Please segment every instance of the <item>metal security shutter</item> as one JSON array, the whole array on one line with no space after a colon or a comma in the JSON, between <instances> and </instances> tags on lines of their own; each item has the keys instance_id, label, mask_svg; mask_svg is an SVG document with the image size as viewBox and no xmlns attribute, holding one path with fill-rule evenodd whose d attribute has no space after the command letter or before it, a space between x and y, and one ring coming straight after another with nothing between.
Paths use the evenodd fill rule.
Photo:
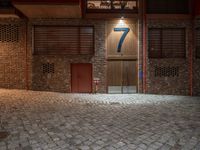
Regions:
<instances>
[{"instance_id":1,"label":"metal security shutter","mask_svg":"<svg viewBox=\"0 0 200 150\"><path fill-rule=\"evenodd\" d=\"M185 28L150 28L149 31L149 53L149 57L152 58L184 58L185 56L186 51L185 42Z\"/></svg>"},{"instance_id":2,"label":"metal security shutter","mask_svg":"<svg viewBox=\"0 0 200 150\"><path fill-rule=\"evenodd\" d=\"M94 49L94 31L93 31L94 29L90 27L81 27L80 30L80 54L92 54Z\"/></svg>"},{"instance_id":3,"label":"metal security shutter","mask_svg":"<svg viewBox=\"0 0 200 150\"><path fill-rule=\"evenodd\" d=\"M66 55L83 54L92 54L94 50L93 27L84 27L54 26L35 26L34 29L34 54L62 54Z\"/></svg>"},{"instance_id":4,"label":"metal security shutter","mask_svg":"<svg viewBox=\"0 0 200 150\"><path fill-rule=\"evenodd\" d=\"M183 28L179 28L181 29L163 29L162 34L162 57L169 58L184 58L185 56L186 49L185 44L185 29Z\"/></svg>"},{"instance_id":5,"label":"metal security shutter","mask_svg":"<svg viewBox=\"0 0 200 150\"><path fill-rule=\"evenodd\" d=\"M199 58L200 58L200 28L197 28L196 31L196 57Z\"/></svg>"},{"instance_id":6,"label":"metal security shutter","mask_svg":"<svg viewBox=\"0 0 200 150\"><path fill-rule=\"evenodd\" d=\"M162 55L161 51L162 47L162 43L161 38L162 40L161 34L162 36L162 31L161 29L157 29L153 28L155 29L149 29L148 40L149 38L149 57L152 58L160 58Z\"/></svg>"}]
</instances>

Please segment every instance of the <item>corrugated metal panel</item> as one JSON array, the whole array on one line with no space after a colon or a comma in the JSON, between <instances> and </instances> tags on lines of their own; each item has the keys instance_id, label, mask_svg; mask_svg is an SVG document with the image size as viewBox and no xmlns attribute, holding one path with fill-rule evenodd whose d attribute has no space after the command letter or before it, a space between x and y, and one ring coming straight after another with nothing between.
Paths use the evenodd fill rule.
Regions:
<instances>
[{"instance_id":1,"label":"corrugated metal panel","mask_svg":"<svg viewBox=\"0 0 200 150\"><path fill-rule=\"evenodd\" d=\"M78 54L93 54L94 48L94 31L93 27L79 27L59 26L35 26L34 31L34 54L65 54L69 55Z\"/></svg>"}]
</instances>

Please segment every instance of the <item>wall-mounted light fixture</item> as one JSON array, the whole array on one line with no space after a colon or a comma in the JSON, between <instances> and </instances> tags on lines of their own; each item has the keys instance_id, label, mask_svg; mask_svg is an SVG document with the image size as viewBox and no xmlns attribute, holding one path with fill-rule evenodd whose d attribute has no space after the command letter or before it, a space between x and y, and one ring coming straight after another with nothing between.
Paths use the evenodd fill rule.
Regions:
<instances>
[{"instance_id":1,"label":"wall-mounted light fixture","mask_svg":"<svg viewBox=\"0 0 200 150\"><path fill-rule=\"evenodd\" d=\"M119 21L118 26L120 27L124 27L125 26L124 17L122 16Z\"/></svg>"}]
</instances>

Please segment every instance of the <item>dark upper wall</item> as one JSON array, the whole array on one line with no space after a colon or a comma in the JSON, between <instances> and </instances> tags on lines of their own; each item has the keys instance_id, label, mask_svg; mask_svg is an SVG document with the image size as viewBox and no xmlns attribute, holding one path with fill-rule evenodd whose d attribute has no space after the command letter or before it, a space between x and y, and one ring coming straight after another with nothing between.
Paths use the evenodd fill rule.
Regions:
<instances>
[{"instance_id":1,"label":"dark upper wall","mask_svg":"<svg viewBox=\"0 0 200 150\"><path fill-rule=\"evenodd\" d=\"M196 17L198 15L200 15L200 1L199 0L195 0L195 4L194 2L195 6L194 4L195 9L195 13Z\"/></svg>"},{"instance_id":2,"label":"dark upper wall","mask_svg":"<svg viewBox=\"0 0 200 150\"><path fill-rule=\"evenodd\" d=\"M54 4L61 3L65 3L69 4L70 3L75 4L79 3L79 0L12 0L12 2L17 3L50 3Z\"/></svg>"},{"instance_id":3,"label":"dark upper wall","mask_svg":"<svg viewBox=\"0 0 200 150\"><path fill-rule=\"evenodd\" d=\"M12 7L11 0L0 0L0 9L3 8L8 8Z\"/></svg>"},{"instance_id":4,"label":"dark upper wall","mask_svg":"<svg viewBox=\"0 0 200 150\"><path fill-rule=\"evenodd\" d=\"M146 3L147 13L152 14L189 14L190 12L189 6L190 0L180 0L182 1L178 0L146 0Z\"/></svg>"}]
</instances>

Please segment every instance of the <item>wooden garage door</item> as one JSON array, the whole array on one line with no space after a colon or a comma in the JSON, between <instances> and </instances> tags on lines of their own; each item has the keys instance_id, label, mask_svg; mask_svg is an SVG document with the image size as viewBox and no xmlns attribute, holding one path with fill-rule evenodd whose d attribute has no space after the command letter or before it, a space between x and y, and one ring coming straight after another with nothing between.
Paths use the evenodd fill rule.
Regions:
<instances>
[{"instance_id":1,"label":"wooden garage door","mask_svg":"<svg viewBox=\"0 0 200 150\"><path fill-rule=\"evenodd\" d=\"M108 74L108 93L136 93L137 91L137 70L136 66L137 62L135 61L117 60L113 60L115 61L108 61L108 66L107 70Z\"/></svg>"},{"instance_id":2,"label":"wooden garage door","mask_svg":"<svg viewBox=\"0 0 200 150\"><path fill-rule=\"evenodd\" d=\"M79 63L75 64L71 64L71 92L76 93L91 93L92 91L92 64L86 63Z\"/></svg>"}]
</instances>

